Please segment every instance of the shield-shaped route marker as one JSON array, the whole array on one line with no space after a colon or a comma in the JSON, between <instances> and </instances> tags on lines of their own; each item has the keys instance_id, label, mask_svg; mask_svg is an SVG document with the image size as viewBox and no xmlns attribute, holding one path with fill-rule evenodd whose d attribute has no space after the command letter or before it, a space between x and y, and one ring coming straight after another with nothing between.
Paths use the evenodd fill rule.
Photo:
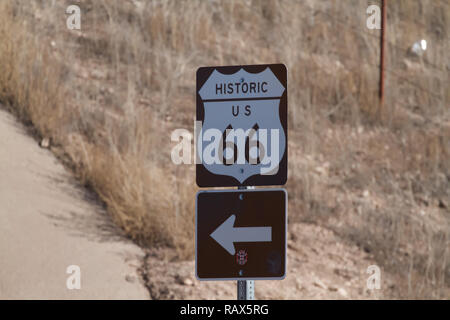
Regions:
<instances>
[{"instance_id":1,"label":"shield-shaped route marker","mask_svg":"<svg viewBox=\"0 0 450 320\"><path fill-rule=\"evenodd\" d=\"M197 126L196 130L197 184L201 187L276 185L285 185L287 178L287 71L285 66L281 64L265 65L236 66L222 67L204 67L197 70Z\"/></svg>"}]
</instances>

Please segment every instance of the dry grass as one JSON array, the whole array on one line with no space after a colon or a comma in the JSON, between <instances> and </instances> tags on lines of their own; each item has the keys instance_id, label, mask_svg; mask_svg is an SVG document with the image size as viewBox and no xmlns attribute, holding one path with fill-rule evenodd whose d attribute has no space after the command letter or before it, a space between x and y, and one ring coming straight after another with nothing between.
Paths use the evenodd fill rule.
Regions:
<instances>
[{"instance_id":1,"label":"dry grass","mask_svg":"<svg viewBox=\"0 0 450 320\"><path fill-rule=\"evenodd\" d=\"M420 4L405 0L390 2L388 40L393 44L388 47L387 97L385 107L380 110L377 101L379 31L365 29L367 1L336 2L318 1L198 1L91 1L80 1L82 12L82 31L67 31L63 14L70 1L46 1L4 0L0 5L0 100L8 105L22 118L32 123L40 135L53 137L56 154L63 150L79 179L98 193L116 222L134 239L145 245L168 245L177 248L181 258L193 257L194 166L178 167L170 163L170 131L179 127L191 128L194 114L194 72L198 66L284 62L289 70L290 177L287 188L290 196L290 219L327 225L346 240L355 242L374 255L384 269L399 274L398 295L409 297L445 297L450 282L450 193L450 121L448 79L448 38L450 7L443 2L424 1ZM424 36L431 46L423 58L411 57L405 49Z\"/></svg>"},{"instance_id":2,"label":"dry grass","mask_svg":"<svg viewBox=\"0 0 450 320\"><path fill-rule=\"evenodd\" d=\"M64 125L65 116L62 107L64 94L62 85L63 81L62 65L52 65L50 55L36 39L31 38L27 32L27 22L17 19L9 3L3 1L0 5L1 18L0 25L0 36L2 40L0 44L1 59L0 74L0 99L11 107L24 119L31 122L43 135L51 132L58 137L59 131L54 132Z\"/></svg>"}]
</instances>

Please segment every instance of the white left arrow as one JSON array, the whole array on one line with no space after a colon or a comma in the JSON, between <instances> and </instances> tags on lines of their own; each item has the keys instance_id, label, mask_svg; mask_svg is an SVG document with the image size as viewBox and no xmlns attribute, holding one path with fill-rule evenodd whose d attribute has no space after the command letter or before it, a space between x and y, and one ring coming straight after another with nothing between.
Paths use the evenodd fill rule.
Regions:
<instances>
[{"instance_id":1,"label":"white left arrow","mask_svg":"<svg viewBox=\"0 0 450 320\"><path fill-rule=\"evenodd\" d=\"M234 255L235 251L234 242L272 242L272 227L245 227L235 228L234 223L236 218L235 215L231 215L228 219L219 226L215 231L209 235L226 250L229 254Z\"/></svg>"}]
</instances>

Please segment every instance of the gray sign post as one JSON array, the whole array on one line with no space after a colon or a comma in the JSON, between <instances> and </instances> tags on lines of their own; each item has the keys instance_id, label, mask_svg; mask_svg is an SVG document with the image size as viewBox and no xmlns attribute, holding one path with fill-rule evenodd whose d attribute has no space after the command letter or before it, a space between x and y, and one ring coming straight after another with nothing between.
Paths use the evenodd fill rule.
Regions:
<instances>
[{"instance_id":1,"label":"gray sign post","mask_svg":"<svg viewBox=\"0 0 450 320\"><path fill-rule=\"evenodd\" d=\"M254 280L238 280L237 283L237 300L255 300L255 285Z\"/></svg>"},{"instance_id":2,"label":"gray sign post","mask_svg":"<svg viewBox=\"0 0 450 320\"><path fill-rule=\"evenodd\" d=\"M254 280L237 280L237 300L255 300L255 285ZM256 187L251 186L247 187L243 186L244 187L238 187L238 189L253 189Z\"/></svg>"}]
</instances>

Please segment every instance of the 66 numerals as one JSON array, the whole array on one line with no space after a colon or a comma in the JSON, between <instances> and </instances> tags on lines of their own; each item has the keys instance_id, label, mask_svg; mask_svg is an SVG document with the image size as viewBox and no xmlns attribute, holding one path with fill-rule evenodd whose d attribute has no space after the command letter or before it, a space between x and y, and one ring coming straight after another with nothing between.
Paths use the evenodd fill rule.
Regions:
<instances>
[{"instance_id":1,"label":"66 numerals","mask_svg":"<svg viewBox=\"0 0 450 320\"><path fill-rule=\"evenodd\" d=\"M245 162L254 165L259 165L265 154L265 148L258 138L258 133L259 127L257 122L252 128L246 131L242 129L234 129L231 125L227 126L222 135L221 146L219 150L220 152L219 156L223 164L229 166L235 164L243 164L241 153L243 147Z\"/></svg>"}]
</instances>

